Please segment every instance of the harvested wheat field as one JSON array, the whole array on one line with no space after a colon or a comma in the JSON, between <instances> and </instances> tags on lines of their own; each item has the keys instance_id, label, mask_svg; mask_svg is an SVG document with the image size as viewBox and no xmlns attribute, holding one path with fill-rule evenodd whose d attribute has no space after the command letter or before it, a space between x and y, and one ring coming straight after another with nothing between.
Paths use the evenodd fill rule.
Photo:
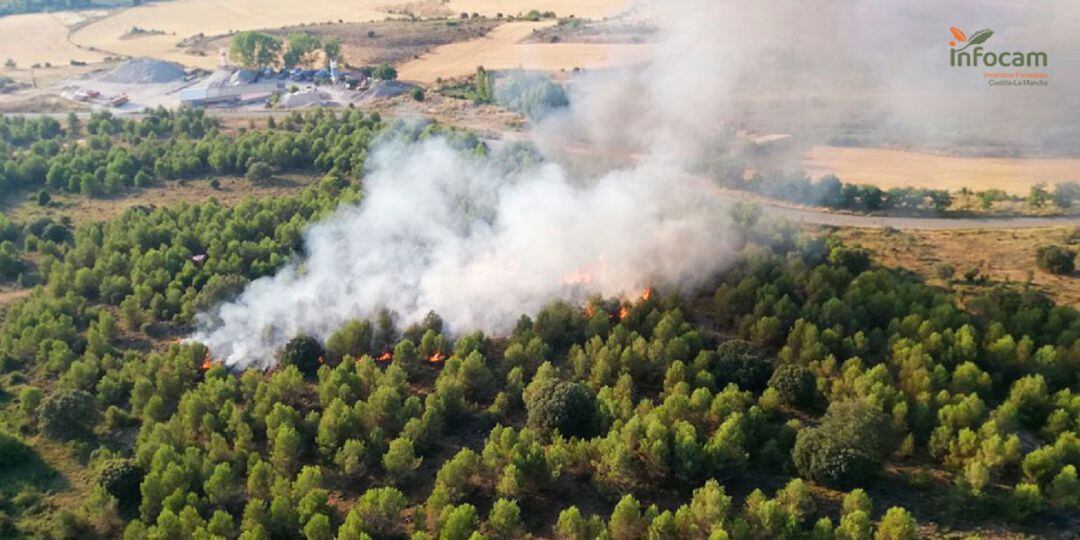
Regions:
<instances>
[{"instance_id":1,"label":"harvested wheat field","mask_svg":"<svg viewBox=\"0 0 1080 540\"><path fill-rule=\"evenodd\" d=\"M559 17L564 17L572 15L578 18L588 18L595 19L613 16L631 6L630 0L540 0L533 2L523 2L519 0L451 0L445 5L453 12L478 13L485 16L493 17L500 13L509 16L513 16L527 13L532 10L537 10L543 12L553 12Z\"/></svg>"},{"instance_id":2,"label":"harvested wheat field","mask_svg":"<svg viewBox=\"0 0 1080 540\"><path fill-rule=\"evenodd\" d=\"M625 66L642 62L648 54L649 45L639 44L569 43L548 44L544 43L520 43L536 30L550 26L551 22L513 22L497 27L484 37L468 41L441 46L415 60L403 64L399 69L399 78L424 83L466 75L474 72L479 65L491 70L510 69L524 69L548 71L570 70L574 68L592 68Z\"/></svg>"},{"instance_id":3,"label":"harvested wheat field","mask_svg":"<svg viewBox=\"0 0 1080 540\"><path fill-rule=\"evenodd\" d=\"M225 34L234 31L265 29L304 23L322 23L341 20L358 21L381 19L388 15L379 9L386 4L386 0L363 0L351 2L341 2L333 0L310 0L303 2L288 0L233 0L229 2L214 0L178 0L167 2L146 4L117 12L108 17L82 27L72 34L72 40L80 45L92 46L104 51L133 56L148 56L203 67L214 67L217 62L217 55L195 56L184 53L176 44L182 40L200 33L207 35ZM137 37L125 37L134 26L153 32Z\"/></svg>"},{"instance_id":4,"label":"harvested wheat field","mask_svg":"<svg viewBox=\"0 0 1080 540\"><path fill-rule=\"evenodd\" d=\"M0 65L10 59L14 61L18 68L27 68L34 64L51 63L55 65L67 65L72 60L88 62L98 61L104 58L104 54L79 48L67 41L68 29L63 19L53 14L41 13L0 16ZM0 66L0 71L5 71L4 67Z\"/></svg>"},{"instance_id":5,"label":"harvested wheat field","mask_svg":"<svg viewBox=\"0 0 1080 540\"><path fill-rule=\"evenodd\" d=\"M998 189L1014 195L1026 195L1032 185L1040 183L1052 184L1080 180L1080 158L986 158L941 156L910 151L886 149L816 146L806 153L803 159L803 168L812 178L833 173L845 182L876 185L884 189L896 187L912 187L957 190L965 187L974 190Z\"/></svg>"},{"instance_id":6,"label":"harvested wheat field","mask_svg":"<svg viewBox=\"0 0 1080 540\"><path fill-rule=\"evenodd\" d=\"M330 0L311 0L303 2L288 0L235 0L225 3L215 0L175 0L167 2L146 4L118 11L109 16L85 26L72 33L71 40L80 45L112 53L134 56L148 56L206 68L216 65L216 55L198 56L186 53L178 44L181 40L200 34L211 36L246 30L272 29L293 25L344 21L355 22L381 20L404 8L411 12L437 12L449 15L465 12L494 16L498 13L510 15L533 10L552 11L561 16L598 17L616 14L627 6L627 0L588 0L581 2L566 0L540 0L526 5L506 0L461 0L445 4L440 0L428 0L406 4L389 0L360 0L349 2ZM136 26L147 32L132 38L130 32ZM53 58L54 62L67 59L61 55ZM432 7L426 11L422 8L428 4Z\"/></svg>"}]
</instances>

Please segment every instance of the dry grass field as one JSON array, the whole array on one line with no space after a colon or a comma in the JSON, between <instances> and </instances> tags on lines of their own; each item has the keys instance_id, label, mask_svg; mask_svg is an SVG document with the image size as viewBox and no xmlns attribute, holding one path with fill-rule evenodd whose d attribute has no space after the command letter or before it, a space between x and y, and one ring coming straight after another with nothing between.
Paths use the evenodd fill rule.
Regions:
<instances>
[{"instance_id":1,"label":"dry grass field","mask_svg":"<svg viewBox=\"0 0 1080 540\"><path fill-rule=\"evenodd\" d=\"M213 68L217 62L216 53L204 57L188 55L176 45L183 39L201 33L207 35L226 34L235 31L275 28L302 23L375 20L384 18L387 14L379 10L386 0L364 0L353 2L341 2L333 0L310 0L303 2L288 0L231 0L227 2L216 0L178 0L158 3L150 3L116 12L110 16L84 26L72 33L71 39L78 44L114 53L133 56L149 56L207 68ZM164 32L131 39L123 38L135 26L148 30Z\"/></svg>"},{"instance_id":2,"label":"dry grass field","mask_svg":"<svg viewBox=\"0 0 1080 540\"><path fill-rule=\"evenodd\" d=\"M111 53L134 56L150 56L205 68L215 67L217 60L216 54L201 56L187 54L177 45L181 40L200 34L211 36L246 30L270 29L313 23L374 21L384 19L391 14L412 13L447 16L462 12L475 13L493 17L500 13L512 15L533 10L552 11L561 16L600 17L616 14L628 5L627 0L588 0L581 2L566 0L537 0L528 4L506 0L454 0L448 3L437 0L401 3L390 0L360 0L352 2L342 2L335 0L310 0L303 2L288 0L175 0L161 3L148 3L135 7L117 11L109 16L83 26L71 33L71 42ZM151 32L132 38L130 34L132 27L139 27Z\"/></svg>"},{"instance_id":3,"label":"dry grass field","mask_svg":"<svg viewBox=\"0 0 1080 540\"><path fill-rule=\"evenodd\" d=\"M643 44L570 43L520 43L538 30L550 26L551 22L513 22L497 27L484 37L473 40L441 46L431 52L400 66L399 75L402 79L424 83L466 75L475 72L477 65L493 70L522 68L532 70L553 71L630 65L644 61L650 46Z\"/></svg>"},{"instance_id":4,"label":"dry grass field","mask_svg":"<svg viewBox=\"0 0 1080 540\"><path fill-rule=\"evenodd\" d=\"M450 0L445 6L453 13L477 13L491 17L495 16L500 13L507 15L525 14L532 10L537 10L543 12L553 12L560 17L564 17L572 15L578 18L598 19L613 16L630 7L632 3L630 0L534 0L530 1L514 0Z\"/></svg>"},{"instance_id":5,"label":"dry grass field","mask_svg":"<svg viewBox=\"0 0 1080 540\"><path fill-rule=\"evenodd\" d=\"M144 189L139 189L109 198L90 198L80 195L53 194L53 203L46 207L40 207L33 201L27 199L27 193L12 193L0 205L0 211L13 221L20 223L29 223L37 219L47 217L57 221L67 216L75 224L105 221L117 216L130 207L166 207L184 203L201 203L213 198L225 205L233 205L247 198L264 198L290 195L317 181L317 177L298 175L285 175L268 185L254 185L246 179L233 177L219 177L220 189L210 187L210 179L187 180L183 182L170 182Z\"/></svg>"},{"instance_id":6,"label":"dry grass field","mask_svg":"<svg viewBox=\"0 0 1080 540\"><path fill-rule=\"evenodd\" d=\"M486 34L501 23L494 19L475 18L466 20L390 20L356 23L336 23L323 25L291 27L270 32L277 35L283 35L296 31L311 33L323 38L335 37L341 40L343 55L346 62L353 65L374 65L384 63L396 64L416 57L438 46L478 38ZM192 50L201 51L208 56L215 56L219 48L229 46L231 38L227 36L214 36L201 40L192 46Z\"/></svg>"},{"instance_id":7,"label":"dry grass field","mask_svg":"<svg viewBox=\"0 0 1080 540\"><path fill-rule=\"evenodd\" d=\"M892 231L881 229L842 228L836 232L847 243L861 245L871 251L875 260L884 266L914 272L927 279L932 284L954 289L963 298L969 298L996 284L1009 282L1016 283L1030 283L1037 289L1047 294L1058 303L1080 308L1080 272L1070 276L1055 275L1039 270L1035 264L1035 252L1038 246L1049 244L1062 244L1070 232L1068 228L1000 230L918 231ZM973 268L978 269L980 275L988 280L982 284L968 283L964 278L964 273ZM956 274L950 279L943 279L937 275L937 267L942 264L952 265Z\"/></svg>"},{"instance_id":8,"label":"dry grass field","mask_svg":"<svg viewBox=\"0 0 1080 540\"><path fill-rule=\"evenodd\" d=\"M804 155L802 167L812 178L833 173L845 182L876 185L884 189L895 187L914 187L957 190L966 187L973 190L999 189L1013 195L1026 195L1032 185L1039 183L1049 184L1080 180L1080 158L983 158L942 156L909 151L888 149L816 146Z\"/></svg>"}]
</instances>

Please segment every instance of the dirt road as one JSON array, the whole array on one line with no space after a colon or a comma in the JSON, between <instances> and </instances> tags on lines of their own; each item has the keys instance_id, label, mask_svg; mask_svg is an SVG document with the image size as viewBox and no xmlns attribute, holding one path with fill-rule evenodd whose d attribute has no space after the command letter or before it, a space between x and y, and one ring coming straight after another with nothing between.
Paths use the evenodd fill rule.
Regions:
<instances>
[{"instance_id":1,"label":"dirt road","mask_svg":"<svg viewBox=\"0 0 1080 540\"><path fill-rule=\"evenodd\" d=\"M841 227L866 228L881 228L890 227L900 230L968 230L991 229L1019 229L1073 226L1080 226L1080 216L1041 217L917 217L864 215L837 213L819 208L796 205L746 192L720 188L712 190L719 196L730 198L733 202L743 202L757 204L766 216L786 219L795 223Z\"/></svg>"}]
</instances>

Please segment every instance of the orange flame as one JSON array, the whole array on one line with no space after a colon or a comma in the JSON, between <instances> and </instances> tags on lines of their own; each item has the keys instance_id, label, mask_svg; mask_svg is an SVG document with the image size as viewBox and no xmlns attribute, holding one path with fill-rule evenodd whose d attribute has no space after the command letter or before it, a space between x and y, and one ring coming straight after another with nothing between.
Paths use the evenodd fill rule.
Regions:
<instances>
[{"instance_id":1,"label":"orange flame","mask_svg":"<svg viewBox=\"0 0 1080 540\"><path fill-rule=\"evenodd\" d=\"M207 371L211 369L216 363L212 357L209 349L207 349L201 367L202 371Z\"/></svg>"},{"instance_id":2,"label":"orange flame","mask_svg":"<svg viewBox=\"0 0 1080 540\"><path fill-rule=\"evenodd\" d=\"M444 361L446 357L441 351L437 351L428 357L428 361L431 363L440 363Z\"/></svg>"},{"instance_id":3,"label":"orange flame","mask_svg":"<svg viewBox=\"0 0 1080 540\"><path fill-rule=\"evenodd\" d=\"M641 296L642 300L649 300L652 295L652 291L653 292L651 287L646 287L648 288L643 289Z\"/></svg>"},{"instance_id":4,"label":"orange flame","mask_svg":"<svg viewBox=\"0 0 1080 540\"><path fill-rule=\"evenodd\" d=\"M591 304L587 304L585 307L584 312L587 317L591 319L595 316L595 309Z\"/></svg>"},{"instance_id":5,"label":"orange flame","mask_svg":"<svg viewBox=\"0 0 1080 540\"><path fill-rule=\"evenodd\" d=\"M393 357L392 353L388 351L380 355L377 359L378 361L383 362L388 362L392 361Z\"/></svg>"},{"instance_id":6,"label":"orange flame","mask_svg":"<svg viewBox=\"0 0 1080 540\"><path fill-rule=\"evenodd\" d=\"M622 305L620 309L619 314L619 321L624 320L628 317L629 313L629 309L626 305Z\"/></svg>"},{"instance_id":7,"label":"orange flame","mask_svg":"<svg viewBox=\"0 0 1080 540\"><path fill-rule=\"evenodd\" d=\"M592 282L592 276L587 271L580 269L562 277L561 282L565 285L586 285Z\"/></svg>"}]
</instances>

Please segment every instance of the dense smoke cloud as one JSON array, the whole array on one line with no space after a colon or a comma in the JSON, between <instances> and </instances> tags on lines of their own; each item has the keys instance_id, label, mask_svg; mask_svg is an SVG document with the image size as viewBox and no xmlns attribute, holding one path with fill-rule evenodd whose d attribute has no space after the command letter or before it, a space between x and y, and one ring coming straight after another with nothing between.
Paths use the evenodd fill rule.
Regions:
<instances>
[{"instance_id":1,"label":"dense smoke cloud","mask_svg":"<svg viewBox=\"0 0 1080 540\"><path fill-rule=\"evenodd\" d=\"M453 331L477 329L504 333L522 313L532 313L553 298L578 298L590 292L612 295L629 294L647 285L687 289L726 267L732 234L723 202L686 173L700 171L701 161L738 151L740 130L789 132L812 144L850 133L868 143L949 144L989 137L1017 146L1043 143L1033 133L1075 134L1075 66L1072 25L1054 23L1076 20L1076 9L1022 8L1007 2L891 3L845 0L819 2L679 0L638 4L632 15L655 21L659 36L648 63L633 69L589 72L573 78L569 86L570 106L541 122L529 134L548 161L531 171L507 173L485 159L463 156L441 141L379 147L368 161L364 201L311 228L305 235L306 254L274 276L254 281L240 297L202 316L194 339L207 343L215 355L231 365L270 365L274 349L301 332L324 338L349 319L366 317L385 307L407 325L434 309ZM988 89L979 71L947 67L949 26L998 28L995 46L1051 51L1052 63L1050 88ZM594 166L583 171L568 155Z\"/></svg>"},{"instance_id":2,"label":"dense smoke cloud","mask_svg":"<svg viewBox=\"0 0 1080 540\"><path fill-rule=\"evenodd\" d=\"M444 141L437 140L417 145L392 145L375 152L367 179L368 194L361 206L345 208L305 233L306 257L273 276L255 281L235 302L221 306L213 317L204 317L202 331L195 336L229 364L268 366L274 348L300 333L324 338L350 319L370 315L380 308L390 308L402 322L418 321L431 309L442 316L452 331L479 329L498 334L508 332L522 313L533 313L555 297L582 300L588 291L618 296L653 284L692 286L714 273L727 258L727 218L719 200L701 197L700 185L677 170L648 166L609 174L583 187L552 164L527 173L505 176L493 165L450 148Z\"/></svg>"},{"instance_id":3,"label":"dense smoke cloud","mask_svg":"<svg viewBox=\"0 0 1080 540\"><path fill-rule=\"evenodd\" d=\"M584 180L553 161L522 172L507 173L492 161L465 155L438 140L412 145L396 143L377 149L369 159L364 202L345 209L305 232L306 255L275 275L255 281L237 299L201 316L194 339L207 344L215 356L230 365L268 367L273 361L273 351L295 335L308 334L324 339L349 319L370 316L380 308L390 309L403 324L416 321L432 309L444 318L451 332L479 329L494 333L507 332L522 313L532 313L556 298L583 299L589 292L613 295L636 293L646 286L689 288L715 274L728 263L733 235L724 201L703 194L700 181L685 174L687 149L713 129L718 109L699 109L723 99L702 99L697 92L723 97L726 83L723 69L704 84L697 71L721 68L707 50L673 55L669 52L704 36L670 24L672 44L658 47L657 61L632 75L618 72L582 82L581 87L593 87L599 96L620 84L649 86L653 78L699 79L695 92L653 90L634 97L634 109L603 120L603 100L581 99L558 124L541 130L545 139L569 135L579 117L612 133L630 128L654 135L637 140L635 164ZM701 9L711 9L712 2L694 2ZM685 10L680 25L696 10Z\"/></svg>"}]
</instances>

